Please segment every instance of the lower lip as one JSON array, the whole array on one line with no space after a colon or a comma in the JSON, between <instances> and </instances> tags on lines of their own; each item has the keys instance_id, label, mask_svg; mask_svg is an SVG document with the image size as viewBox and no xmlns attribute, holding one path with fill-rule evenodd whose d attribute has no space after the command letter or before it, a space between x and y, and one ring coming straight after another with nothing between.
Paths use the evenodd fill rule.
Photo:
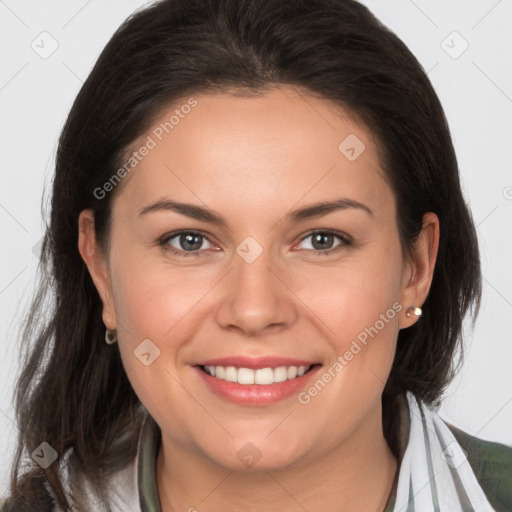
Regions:
<instances>
[{"instance_id":1,"label":"lower lip","mask_svg":"<svg viewBox=\"0 0 512 512\"><path fill-rule=\"evenodd\" d=\"M304 388L308 382L320 368L320 365L314 365L309 371L300 377L282 382L266 385L251 384L247 385L227 381L213 377L206 373L198 366L194 367L203 380L212 391L221 396L236 404L257 406L268 405L278 402L292 395L296 394Z\"/></svg>"}]
</instances>

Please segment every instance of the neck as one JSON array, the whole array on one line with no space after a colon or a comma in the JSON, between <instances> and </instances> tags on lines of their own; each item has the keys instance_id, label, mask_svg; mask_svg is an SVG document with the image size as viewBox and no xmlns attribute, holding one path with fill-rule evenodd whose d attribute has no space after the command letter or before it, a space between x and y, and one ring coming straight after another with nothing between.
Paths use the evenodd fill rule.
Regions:
<instances>
[{"instance_id":1,"label":"neck","mask_svg":"<svg viewBox=\"0 0 512 512\"><path fill-rule=\"evenodd\" d=\"M297 463L284 469L238 472L225 468L163 436L157 460L157 483L162 512L192 511L211 512L221 510L244 510L251 506L250 511L279 512L301 510L312 512L335 510L342 512L383 512L389 499L398 465L383 435L381 408L375 411L346 438L326 453L307 456Z\"/></svg>"}]
</instances>

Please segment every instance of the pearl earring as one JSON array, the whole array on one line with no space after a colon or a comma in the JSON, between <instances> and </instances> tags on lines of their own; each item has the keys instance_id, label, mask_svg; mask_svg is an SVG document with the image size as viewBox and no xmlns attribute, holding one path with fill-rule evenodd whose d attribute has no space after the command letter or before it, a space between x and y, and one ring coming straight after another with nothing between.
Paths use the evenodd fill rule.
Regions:
<instances>
[{"instance_id":1,"label":"pearl earring","mask_svg":"<svg viewBox=\"0 0 512 512\"><path fill-rule=\"evenodd\" d=\"M406 313L406 316L410 317L414 317L418 318L421 317L422 313L422 309L419 307L413 306L409 306Z\"/></svg>"}]
</instances>

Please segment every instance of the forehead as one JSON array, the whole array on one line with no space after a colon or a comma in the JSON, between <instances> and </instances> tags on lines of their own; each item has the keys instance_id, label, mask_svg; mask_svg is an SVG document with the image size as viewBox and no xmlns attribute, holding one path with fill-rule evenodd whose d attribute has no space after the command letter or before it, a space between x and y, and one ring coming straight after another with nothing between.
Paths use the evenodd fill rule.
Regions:
<instances>
[{"instance_id":1,"label":"forehead","mask_svg":"<svg viewBox=\"0 0 512 512\"><path fill-rule=\"evenodd\" d=\"M175 102L157 116L149 130L135 141L131 148L138 156L127 176L118 200L121 208L135 211L151 200L168 196L198 203L213 204L223 208L268 209L281 204L282 208L289 208L302 200L309 202L343 196L378 206L392 200L392 193L383 177L374 136L350 111L328 100L316 98L292 87L278 87L257 96L246 97L229 94L198 94Z\"/></svg>"}]
</instances>

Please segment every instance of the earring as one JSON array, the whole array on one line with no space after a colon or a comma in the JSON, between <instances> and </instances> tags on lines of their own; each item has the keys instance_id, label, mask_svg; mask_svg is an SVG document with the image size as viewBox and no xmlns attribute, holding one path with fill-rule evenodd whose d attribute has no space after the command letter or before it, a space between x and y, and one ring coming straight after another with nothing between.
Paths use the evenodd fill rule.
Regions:
<instances>
[{"instance_id":1,"label":"earring","mask_svg":"<svg viewBox=\"0 0 512 512\"><path fill-rule=\"evenodd\" d=\"M117 340L117 334L116 330L111 330L107 328L105 334L105 339L106 343L110 345L115 343Z\"/></svg>"},{"instance_id":2,"label":"earring","mask_svg":"<svg viewBox=\"0 0 512 512\"><path fill-rule=\"evenodd\" d=\"M409 306L406 312L406 316L410 317L414 317L418 318L421 317L422 313L422 309L419 307L413 306Z\"/></svg>"}]
</instances>

